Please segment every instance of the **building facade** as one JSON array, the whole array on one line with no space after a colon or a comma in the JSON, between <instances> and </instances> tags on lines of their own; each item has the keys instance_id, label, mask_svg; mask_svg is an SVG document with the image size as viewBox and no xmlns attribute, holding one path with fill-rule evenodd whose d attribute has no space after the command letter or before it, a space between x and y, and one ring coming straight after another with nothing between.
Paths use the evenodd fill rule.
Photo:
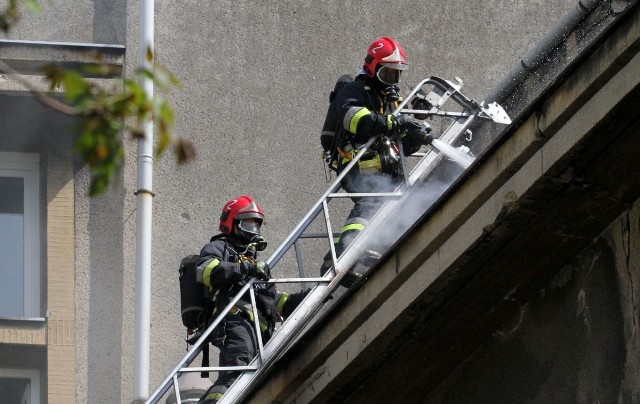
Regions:
<instances>
[{"instance_id":1,"label":"building facade","mask_svg":"<svg viewBox=\"0 0 640 404\"><path fill-rule=\"evenodd\" d=\"M169 153L154 163L150 385L153 390L185 353L184 330L180 321L177 269L181 257L198 251L217 230L219 210L228 199L243 194L253 195L267 212L265 234L270 243L266 255L276 247L326 188L319 136L329 93L338 75L359 71L369 42L380 36L393 36L405 47L410 68L403 77L403 92L428 75L465 79L465 93L480 100L508 73L511 67L576 2L566 0L469 3L457 0L435 4L406 0L393 3L365 2L228 1L203 3L155 1L155 59L173 71L183 86L165 95L175 109L177 134L192 142L198 153L196 161L180 167ZM125 132L125 167L104 195L88 198L89 171L72 150L78 123L42 105L9 73L0 75L0 209L0 272L5 280L0 287L0 390L21 403L62 403L131 402L133 398L136 234L136 143ZM99 50L118 73L98 79L103 86L117 86L123 77L132 78L137 67L139 3L120 0L71 1L58 0L45 4L41 15L26 15L0 42L0 58L14 69L20 77L41 85L40 65L53 62L70 67L92 62L86 52ZM284 275L294 269L276 268Z\"/></svg>"}]
</instances>

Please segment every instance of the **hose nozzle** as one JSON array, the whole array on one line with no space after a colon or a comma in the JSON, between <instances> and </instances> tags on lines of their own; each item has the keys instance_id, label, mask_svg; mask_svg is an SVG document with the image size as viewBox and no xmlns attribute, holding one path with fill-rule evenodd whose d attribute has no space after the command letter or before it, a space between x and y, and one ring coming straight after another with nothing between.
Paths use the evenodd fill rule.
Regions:
<instances>
[{"instance_id":1,"label":"hose nozzle","mask_svg":"<svg viewBox=\"0 0 640 404\"><path fill-rule=\"evenodd\" d=\"M433 141L435 138L431 133L432 129L430 125L428 123L424 122L423 123L425 127L423 132L422 130L422 143L425 145L431 145Z\"/></svg>"}]
</instances>

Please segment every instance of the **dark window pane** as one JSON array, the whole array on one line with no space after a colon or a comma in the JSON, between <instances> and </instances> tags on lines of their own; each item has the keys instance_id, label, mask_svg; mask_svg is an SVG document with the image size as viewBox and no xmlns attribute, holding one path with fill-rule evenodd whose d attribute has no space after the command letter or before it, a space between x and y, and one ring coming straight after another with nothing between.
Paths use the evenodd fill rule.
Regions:
<instances>
[{"instance_id":1,"label":"dark window pane","mask_svg":"<svg viewBox=\"0 0 640 404\"><path fill-rule=\"evenodd\" d=\"M31 380L27 378L12 378L0 377L0 391L2 394L2 403L14 403L19 404L24 403L23 399L29 399L30 385Z\"/></svg>"},{"instance_id":2,"label":"dark window pane","mask_svg":"<svg viewBox=\"0 0 640 404\"><path fill-rule=\"evenodd\" d=\"M20 214L24 213L24 182L23 178L9 177L0 177L0 213L16 213Z\"/></svg>"},{"instance_id":3,"label":"dark window pane","mask_svg":"<svg viewBox=\"0 0 640 404\"><path fill-rule=\"evenodd\" d=\"M0 280L0 317L24 317L24 312L24 223L24 198L23 194L24 182L23 178L0 177Z\"/></svg>"}]
</instances>

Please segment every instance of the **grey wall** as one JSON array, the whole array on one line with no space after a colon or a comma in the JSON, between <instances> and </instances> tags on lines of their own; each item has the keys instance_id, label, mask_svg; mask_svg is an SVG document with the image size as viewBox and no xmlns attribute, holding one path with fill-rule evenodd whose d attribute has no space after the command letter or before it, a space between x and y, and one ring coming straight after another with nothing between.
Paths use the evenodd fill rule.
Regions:
<instances>
[{"instance_id":1,"label":"grey wall","mask_svg":"<svg viewBox=\"0 0 640 404\"><path fill-rule=\"evenodd\" d=\"M410 70L405 74L403 91L429 75L464 78L466 95L481 99L575 2L570 0L505 2L495 0L476 2L453 0L432 2L400 0L394 2L316 1L227 1L205 2L156 0L156 60L173 70L183 85L168 96L176 112L176 133L193 142L198 152L198 160L180 168L168 154L155 165L152 282L152 314L151 391L184 354L183 329L180 321L176 269L181 256L198 251L216 229L219 210L227 199L248 192L266 209L268 221L264 231L270 242L267 254L277 246L327 187L320 156L319 133L331 87L338 75L359 70L367 47L374 38L386 35L395 37L407 51ZM135 142L127 141L127 167L107 195L90 200L86 197L87 171L78 165L76 178L77 314L79 402L98 402L105 398L127 402L131 400L133 372L135 265ZM130 78L136 67L138 2L57 0L45 6L44 15L26 18L12 34L11 39L125 44L127 48L127 74ZM277 268L278 274L292 274L292 269Z\"/></svg>"}]
</instances>

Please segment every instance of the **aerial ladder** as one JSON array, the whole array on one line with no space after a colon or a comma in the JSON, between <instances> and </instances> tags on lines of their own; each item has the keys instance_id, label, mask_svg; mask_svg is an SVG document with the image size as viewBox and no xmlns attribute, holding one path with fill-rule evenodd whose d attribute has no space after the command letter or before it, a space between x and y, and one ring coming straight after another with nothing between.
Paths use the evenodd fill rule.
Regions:
<instances>
[{"instance_id":1,"label":"aerial ladder","mask_svg":"<svg viewBox=\"0 0 640 404\"><path fill-rule=\"evenodd\" d=\"M256 333L258 344L257 355L248 366L224 367L195 367L190 365L202 351L211 333L242 296L249 294L253 309L254 329L260 330L253 285L263 282L252 277L240 291L201 334L186 354L147 400L146 403L157 403L173 387L178 404L182 403L179 390L180 376L188 372L243 371L218 403L226 404L243 402L266 377L273 366L292 345L347 295L341 281L349 271L359 267L362 283L375 267L356 266L359 257L365 249L373 248L377 251L391 246L377 244L374 236L385 231L397 211L410 203L445 156L456 161L465 170L471 160L467 148L459 143L471 140L472 134L470 126L477 117L501 124L510 124L511 120L502 107L496 103L479 103L461 94L462 81L456 77L456 83L431 75L413 88L393 112L395 116L402 113L419 114L431 120L440 119L441 129L432 134L434 138L426 152L413 154L411 163L399 150L404 180L393 192L379 193L354 193L340 192L341 182L347 173L356 166L358 162L377 138L371 138L360 150L288 236L266 261L273 270L287 252L293 248L300 277L270 279L269 283L315 284L304 299L289 317L279 325L269 341L265 345L260 332ZM340 198L353 198L361 196L373 196L384 198L385 202L366 227L344 251L341 255L337 256L333 241L334 233L328 201ZM305 238L323 238L328 240L333 266L323 277L306 277L299 241ZM427 101L430 108L417 110L409 107L416 96ZM310 227L319 216L324 218L324 232L312 233Z\"/></svg>"}]
</instances>

